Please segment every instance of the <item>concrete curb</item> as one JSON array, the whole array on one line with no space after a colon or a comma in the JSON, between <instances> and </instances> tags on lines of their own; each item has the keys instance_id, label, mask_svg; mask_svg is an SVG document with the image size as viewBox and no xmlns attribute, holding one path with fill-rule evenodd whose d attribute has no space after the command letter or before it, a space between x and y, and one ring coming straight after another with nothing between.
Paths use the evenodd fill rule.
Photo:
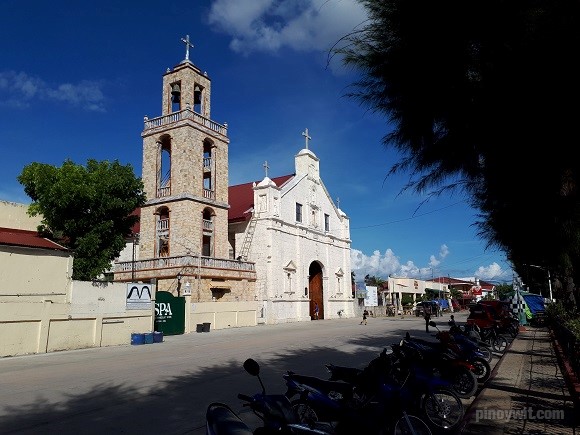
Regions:
<instances>
[{"instance_id":1,"label":"concrete curb","mask_svg":"<svg viewBox=\"0 0 580 435\"><path fill-rule=\"evenodd\" d=\"M580 419L579 415L580 413L580 382L575 373L574 370L565 354L563 349L556 336L556 335L552 329L548 327L550 333L550 337L552 341L557 359L567 386L572 397L575 411L576 419L578 422Z\"/></svg>"},{"instance_id":2,"label":"concrete curb","mask_svg":"<svg viewBox=\"0 0 580 435\"><path fill-rule=\"evenodd\" d=\"M463 433L467 428L473 420L475 413L482 395L486 388L486 384L492 380L496 375L505 357L515 341L518 337L516 336L509 344L506 348L498 361L494 367L492 371L488 380L483 384L482 388L469 406L466 411L462 422L459 428L457 433Z\"/></svg>"}]
</instances>

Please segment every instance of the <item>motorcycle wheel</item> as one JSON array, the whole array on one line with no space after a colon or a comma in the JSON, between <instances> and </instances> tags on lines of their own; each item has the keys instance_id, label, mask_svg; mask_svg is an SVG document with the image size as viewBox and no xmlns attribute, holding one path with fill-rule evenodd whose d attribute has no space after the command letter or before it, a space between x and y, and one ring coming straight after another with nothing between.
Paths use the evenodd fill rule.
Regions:
<instances>
[{"instance_id":1,"label":"motorcycle wheel","mask_svg":"<svg viewBox=\"0 0 580 435\"><path fill-rule=\"evenodd\" d=\"M492 349L497 352L504 352L507 347L508 343L506 338L501 335L498 335L493 339L492 344Z\"/></svg>"},{"instance_id":2,"label":"motorcycle wheel","mask_svg":"<svg viewBox=\"0 0 580 435\"><path fill-rule=\"evenodd\" d=\"M477 378L478 382L482 383L486 382L489 378L491 374L491 368L489 364L485 359L481 358L474 358L471 362L475 367L474 372Z\"/></svg>"},{"instance_id":3,"label":"motorcycle wheel","mask_svg":"<svg viewBox=\"0 0 580 435\"><path fill-rule=\"evenodd\" d=\"M475 395L478 385L478 380L476 374L467 368L461 367L457 369L453 369L452 384L454 390L460 398L465 398L467 399Z\"/></svg>"},{"instance_id":4,"label":"motorcycle wheel","mask_svg":"<svg viewBox=\"0 0 580 435\"><path fill-rule=\"evenodd\" d=\"M397 421L394 428L393 435L431 435L432 433L429 427L423 420L418 417L411 415L405 414Z\"/></svg>"},{"instance_id":5,"label":"motorcycle wheel","mask_svg":"<svg viewBox=\"0 0 580 435\"><path fill-rule=\"evenodd\" d=\"M438 390L426 394L423 400L422 406L422 410L428 424L437 431L442 429L447 431L456 429L461 423L465 412L463 404L458 395L452 391L448 390Z\"/></svg>"}]
</instances>

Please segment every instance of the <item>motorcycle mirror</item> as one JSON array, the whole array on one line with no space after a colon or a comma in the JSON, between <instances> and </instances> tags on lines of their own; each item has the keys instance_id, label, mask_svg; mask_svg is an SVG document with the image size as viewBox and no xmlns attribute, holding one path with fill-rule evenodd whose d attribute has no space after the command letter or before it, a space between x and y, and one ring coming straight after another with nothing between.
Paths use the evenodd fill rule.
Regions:
<instances>
[{"instance_id":1,"label":"motorcycle mirror","mask_svg":"<svg viewBox=\"0 0 580 435\"><path fill-rule=\"evenodd\" d=\"M430 326L435 327L436 327L436 323L434 321L430 321L429 324Z\"/></svg>"},{"instance_id":2,"label":"motorcycle mirror","mask_svg":"<svg viewBox=\"0 0 580 435\"><path fill-rule=\"evenodd\" d=\"M253 376L258 376L260 371L260 369L259 365L254 359L250 358L243 363L243 366L246 372Z\"/></svg>"}]
</instances>

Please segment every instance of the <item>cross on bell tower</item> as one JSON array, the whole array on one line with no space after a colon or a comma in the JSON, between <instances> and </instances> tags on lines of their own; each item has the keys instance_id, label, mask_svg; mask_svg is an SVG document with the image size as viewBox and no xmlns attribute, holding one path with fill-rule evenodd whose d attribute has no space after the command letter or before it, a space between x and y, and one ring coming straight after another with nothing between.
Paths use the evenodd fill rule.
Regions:
<instances>
[{"instance_id":1,"label":"cross on bell tower","mask_svg":"<svg viewBox=\"0 0 580 435\"><path fill-rule=\"evenodd\" d=\"M308 128L307 127L303 133L302 131L302 134L305 138L305 145L306 149L310 149L308 148L309 144L309 140L312 139L311 136L309 136Z\"/></svg>"},{"instance_id":2,"label":"cross on bell tower","mask_svg":"<svg viewBox=\"0 0 580 435\"><path fill-rule=\"evenodd\" d=\"M268 177L268 169L270 168L267 161L265 161L263 165L265 172L265 177Z\"/></svg>"},{"instance_id":3,"label":"cross on bell tower","mask_svg":"<svg viewBox=\"0 0 580 435\"><path fill-rule=\"evenodd\" d=\"M187 34L185 38L181 38L181 41L185 43L186 49L185 61L189 61L189 50L190 46L192 48L195 46L190 42L190 38Z\"/></svg>"}]
</instances>

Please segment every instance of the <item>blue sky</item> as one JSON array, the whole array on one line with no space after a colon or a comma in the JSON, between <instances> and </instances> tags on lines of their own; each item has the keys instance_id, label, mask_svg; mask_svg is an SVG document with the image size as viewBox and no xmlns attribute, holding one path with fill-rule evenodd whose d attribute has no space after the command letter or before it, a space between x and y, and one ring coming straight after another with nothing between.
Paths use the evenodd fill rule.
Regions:
<instances>
[{"instance_id":1,"label":"blue sky","mask_svg":"<svg viewBox=\"0 0 580 435\"><path fill-rule=\"evenodd\" d=\"M390 274L426 279L433 276L474 277L495 282L512 282L512 272L503 252L487 249L473 225L477 214L461 196L442 197L422 204L425 198L413 193L399 194L409 175L385 178L390 166L399 159L394 150L386 149L380 141L390 128L386 119L371 112L343 94L357 77L356 71L346 69L339 58L328 59L329 50L336 41L365 20L365 11L355 0L267 0L119 1L103 0L96 2L3 0L0 21L0 200L24 203L31 202L16 179L25 165L35 161L60 166L67 158L83 165L88 159L113 160L132 165L137 175L141 177L141 163L143 116L160 117L162 74L185 58L185 48L180 39L188 34L194 46L189 59L212 79L212 120L228 124L230 143L230 185L264 178L263 162L268 161L270 177L294 173L294 156L304 145L303 129L309 128L311 150L320 158L321 177L332 197L351 219L352 265L358 280L369 274L385 278Z\"/></svg>"}]
</instances>

